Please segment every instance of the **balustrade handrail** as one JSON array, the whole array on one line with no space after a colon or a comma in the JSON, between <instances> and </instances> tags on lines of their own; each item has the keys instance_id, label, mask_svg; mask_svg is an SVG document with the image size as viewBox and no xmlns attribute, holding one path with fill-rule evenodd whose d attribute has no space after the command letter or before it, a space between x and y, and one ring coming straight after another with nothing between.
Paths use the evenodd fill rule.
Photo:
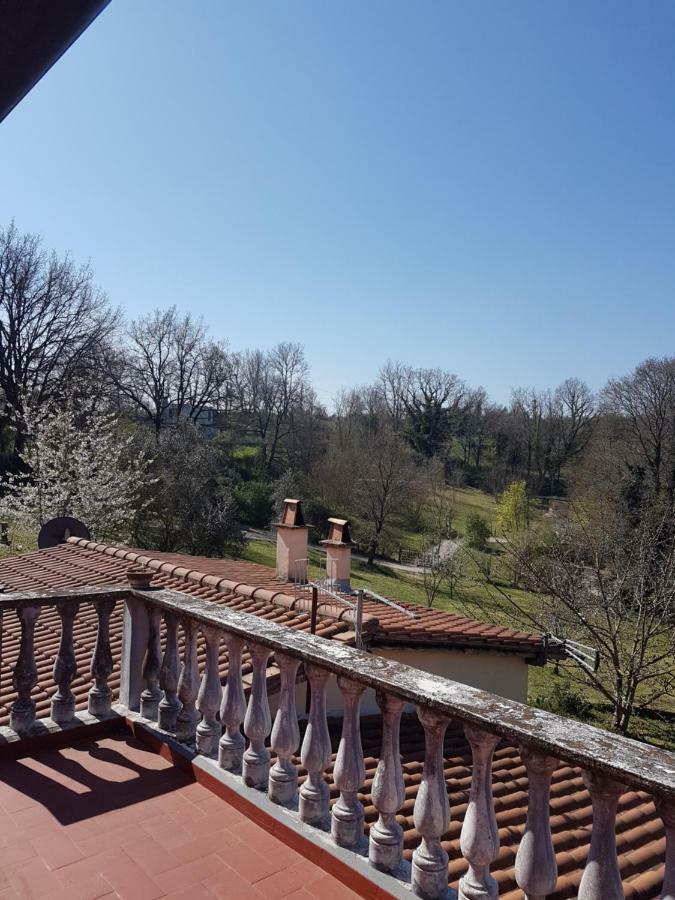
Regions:
<instances>
[{"instance_id":1,"label":"balustrade handrail","mask_svg":"<svg viewBox=\"0 0 675 900\"><path fill-rule=\"evenodd\" d=\"M67 601L80 602L134 598L205 626L215 627L246 641L250 641L366 686L495 734L512 742L648 792L670 802L675 801L675 754L463 684L314 635L299 631L174 590L153 588L141 590L124 586L84 587L62 592L14 592L0 595L0 608L54 605Z\"/></svg>"},{"instance_id":2,"label":"balustrade handrail","mask_svg":"<svg viewBox=\"0 0 675 900\"><path fill-rule=\"evenodd\" d=\"M70 601L80 603L123 599L129 595L129 587L125 585L117 586L88 586L75 588L67 590L57 590L10 592L0 593L0 609L13 609L24 605L39 606L51 606L61 602Z\"/></svg>"},{"instance_id":3,"label":"balustrade handrail","mask_svg":"<svg viewBox=\"0 0 675 900\"><path fill-rule=\"evenodd\" d=\"M302 631L296 631L255 616L216 605L206 600L170 590L156 589L141 590L131 589L130 594L151 604L223 630L319 667L385 693L395 695L418 706L423 706L541 752L614 779L626 785L675 801L675 754L478 689Z\"/></svg>"}]
</instances>

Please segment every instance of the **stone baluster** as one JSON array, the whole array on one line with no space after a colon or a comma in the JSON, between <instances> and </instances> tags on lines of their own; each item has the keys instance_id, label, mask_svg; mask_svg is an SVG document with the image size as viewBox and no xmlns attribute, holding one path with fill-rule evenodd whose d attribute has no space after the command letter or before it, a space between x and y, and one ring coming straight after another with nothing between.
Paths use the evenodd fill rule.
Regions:
<instances>
[{"instance_id":1,"label":"stone baluster","mask_svg":"<svg viewBox=\"0 0 675 900\"><path fill-rule=\"evenodd\" d=\"M675 900L675 801L664 802L657 802L657 810L663 822L666 834L666 848L664 878L660 900Z\"/></svg>"},{"instance_id":2,"label":"stone baluster","mask_svg":"<svg viewBox=\"0 0 675 900\"><path fill-rule=\"evenodd\" d=\"M143 667L143 675L146 687L141 694L140 703L140 715L155 722L158 716L158 708L162 695L159 686L159 676L162 660L160 636L161 616L161 609L152 605L148 611L148 642Z\"/></svg>"},{"instance_id":3,"label":"stone baluster","mask_svg":"<svg viewBox=\"0 0 675 900\"><path fill-rule=\"evenodd\" d=\"M623 900L624 894L618 862L616 844L616 817L618 801L626 787L601 773L584 770L583 775L584 782L591 796L593 811L593 823L589 853L579 889L578 900Z\"/></svg>"},{"instance_id":4,"label":"stone baluster","mask_svg":"<svg viewBox=\"0 0 675 900\"><path fill-rule=\"evenodd\" d=\"M249 745L244 753L242 761L242 778L247 786L261 788L268 787L270 754L264 743L271 730L271 717L267 694L266 671L271 652L267 647L249 642L252 661L252 684L244 722L244 732L249 740Z\"/></svg>"},{"instance_id":5,"label":"stone baluster","mask_svg":"<svg viewBox=\"0 0 675 900\"><path fill-rule=\"evenodd\" d=\"M109 599L96 602L97 624L97 633L95 646L90 667L90 673L93 683L88 695L88 710L91 715L100 717L109 715L111 711L112 693L108 680L113 670L113 660L110 642L110 618L115 607L115 599Z\"/></svg>"},{"instance_id":6,"label":"stone baluster","mask_svg":"<svg viewBox=\"0 0 675 900\"><path fill-rule=\"evenodd\" d=\"M396 820L396 814L405 801L405 791L400 756L400 724L404 701L394 695L378 693L377 700L382 713L382 739L380 756L372 787L372 796L374 805L378 812L378 821L371 826L369 838L369 860L371 865L382 871L393 872L400 866L402 858L403 830Z\"/></svg>"},{"instance_id":7,"label":"stone baluster","mask_svg":"<svg viewBox=\"0 0 675 900\"><path fill-rule=\"evenodd\" d=\"M341 794L332 808L331 831L333 838L338 845L352 849L356 848L363 835L364 809L358 798L358 791L365 779L365 770L360 732L360 717L359 710L361 697L365 689L365 685L342 676L338 676L338 685L343 695L344 707L341 738L334 768L334 782Z\"/></svg>"},{"instance_id":8,"label":"stone baluster","mask_svg":"<svg viewBox=\"0 0 675 900\"><path fill-rule=\"evenodd\" d=\"M19 655L13 672L12 683L17 693L17 700L13 703L10 714L10 727L19 733L24 733L30 730L35 720L35 703L31 698L31 691L36 686L38 678L34 652L34 636L35 624L40 612L40 606L26 606L17 608L17 615L20 621L21 633Z\"/></svg>"},{"instance_id":9,"label":"stone baluster","mask_svg":"<svg viewBox=\"0 0 675 900\"><path fill-rule=\"evenodd\" d=\"M281 682L279 704L275 718L271 736L271 747L278 757L269 772L269 798L275 802L283 804L292 802L296 798L298 782L297 770L292 761L292 756L298 749L300 738L295 700L296 677L300 661L292 657L276 652L275 659L280 671Z\"/></svg>"},{"instance_id":10,"label":"stone baluster","mask_svg":"<svg viewBox=\"0 0 675 900\"><path fill-rule=\"evenodd\" d=\"M77 664L74 651L73 627L79 604L73 601L67 601L57 604L57 610L61 623L61 633L59 646L53 669L53 678L57 685L57 689L51 700L51 719L60 724L72 721L75 714L75 698L71 689L71 684L77 673Z\"/></svg>"},{"instance_id":11,"label":"stone baluster","mask_svg":"<svg viewBox=\"0 0 675 900\"><path fill-rule=\"evenodd\" d=\"M313 664L305 663L305 672L309 683L311 694L309 717L301 749L301 761L308 774L299 791L299 816L302 821L314 825L322 825L329 815L329 789L323 773L331 761L331 746L326 714L326 685L331 672Z\"/></svg>"},{"instance_id":12,"label":"stone baluster","mask_svg":"<svg viewBox=\"0 0 675 900\"><path fill-rule=\"evenodd\" d=\"M498 885L489 870L491 863L496 859L499 849L499 838L492 791L492 760L494 751L499 741L499 737L465 724L464 730L472 751L472 777L468 806L461 831L460 844L462 854L469 864L469 869L460 881L458 900L495 900L498 896Z\"/></svg>"},{"instance_id":13,"label":"stone baluster","mask_svg":"<svg viewBox=\"0 0 675 900\"><path fill-rule=\"evenodd\" d=\"M164 617L166 632L166 643L159 675L159 686L162 692L162 698L159 703L158 710L158 720L160 728L170 732L175 732L177 714L181 707L177 694L178 688L179 666L178 617L173 613L165 612Z\"/></svg>"},{"instance_id":14,"label":"stone baluster","mask_svg":"<svg viewBox=\"0 0 675 900\"><path fill-rule=\"evenodd\" d=\"M245 746L245 740L241 732L241 727L246 711L246 704L241 673L242 665L242 653L244 642L240 637L227 633L224 638L228 649L228 673L221 706L220 717L225 729L219 743L219 766L230 771L239 771L242 765L242 758Z\"/></svg>"},{"instance_id":15,"label":"stone baluster","mask_svg":"<svg viewBox=\"0 0 675 900\"><path fill-rule=\"evenodd\" d=\"M415 827L422 839L420 844L414 851L412 861L412 885L414 893L428 900L444 896L448 888L448 855L441 844L441 838L449 827L450 815L446 784L444 774L444 761L443 750L444 736L449 723L449 718L428 708L419 706L417 712L425 733L425 753L421 783L414 806L413 816Z\"/></svg>"},{"instance_id":16,"label":"stone baluster","mask_svg":"<svg viewBox=\"0 0 675 900\"><path fill-rule=\"evenodd\" d=\"M218 749L218 744L221 734L221 726L217 718L221 701L222 693L219 670L220 629L210 626L202 626L201 629L205 639L206 647L206 655L205 668L198 694L197 706L201 714L202 718L197 727L196 742L198 751L204 755L215 757Z\"/></svg>"},{"instance_id":17,"label":"stone baluster","mask_svg":"<svg viewBox=\"0 0 675 900\"><path fill-rule=\"evenodd\" d=\"M557 881L557 865L550 827L550 788L552 776L559 763L557 759L521 745L520 750L521 758L526 766L528 778L528 804L525 830L517 852L515 868L516 881L524 893L526 900L543 900L554 891Z\"/></svg>"},{"instance_id":18,"label":"stone baluster","mask_svg":"<svg viewBox=\"0 0 675 900\"><path fill-rule=\"evenodd\" d=\"M178 696L182 706L176 717L176 736L179 741L190 743L195 739L197 723L199 716L195 705L199 687L199 677L197 639L197 626L193 620L186 618L182 623L184 639L183 657L178 685Z\"/></svg>"}]
</instances>

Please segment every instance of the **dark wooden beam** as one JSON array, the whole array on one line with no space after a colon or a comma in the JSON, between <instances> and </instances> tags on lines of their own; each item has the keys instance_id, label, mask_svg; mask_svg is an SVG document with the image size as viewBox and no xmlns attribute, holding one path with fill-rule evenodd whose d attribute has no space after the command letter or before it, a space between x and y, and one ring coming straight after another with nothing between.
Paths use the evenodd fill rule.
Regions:
<instances>
[{"instance_id":1,"label":"dark wooden beam","mask_svg":"<svg viewBox=\"0 0 675 900\"><path fill-rule=\"evenodd\" d=\"M0 0L0 122L4 119L108 4L111 0Z\"/></svg>"}]
</instances>

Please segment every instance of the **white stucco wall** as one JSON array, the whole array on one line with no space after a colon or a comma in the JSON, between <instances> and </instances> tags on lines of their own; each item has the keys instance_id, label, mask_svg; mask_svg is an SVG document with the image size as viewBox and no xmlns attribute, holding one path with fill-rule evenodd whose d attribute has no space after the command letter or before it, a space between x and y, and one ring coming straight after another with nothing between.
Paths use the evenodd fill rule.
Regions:
<instances>
[{"instance_id":1,"label":"white stucco wall","mask_svg":"<svg viewBox=\"0 0 675 900\"><path fill-rule=\"evenodd\" d=\"M433 674L470 685L523 703L527 703L528 681L528 665L522 657L503 653L433 649L379 648L375 648L376 654ZM327 687L327 708L329 715L342 715L342 699L335 676L330 676ZM361 707L362 714L371 714L379 711L373 689L368 689L363 695ZM296 704L300 716L305 710L306 684L299 684L296 689ZM270 697L270 705L274 713L277 705L277 697Z\"/></svg>"}]
</instances>

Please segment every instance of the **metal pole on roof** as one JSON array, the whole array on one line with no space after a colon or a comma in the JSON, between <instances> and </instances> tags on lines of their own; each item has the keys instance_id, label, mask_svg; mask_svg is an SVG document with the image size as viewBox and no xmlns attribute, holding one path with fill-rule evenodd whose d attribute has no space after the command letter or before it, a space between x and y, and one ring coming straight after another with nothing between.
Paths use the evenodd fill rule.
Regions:
<instances>
[{"instance_id":1,"label":"metal pole on roof","mask_svg":"<svg viewBox=\"0 0 675 900\"><path fill-rule=\"evenodd\" d=\"M358 650L363 649L362 632L363 603L364 597L364 590L360 588L357 592L355 634L355 645Z\"/></svg>"},{"instance_id":2,"label":"metal pole on roof","mask_svg":"<svg viewBox=\"0 0 675 900\"><path fill-rule=\"evenodd\" d=\"M311 607L310 630L310 634L315 634L316 630L318 610L318 589L315 584L311 586ZM306 696L305 713L309 715L311 700L311 686L309 680L306 678Z\"/></svg>"}]
</instances>

